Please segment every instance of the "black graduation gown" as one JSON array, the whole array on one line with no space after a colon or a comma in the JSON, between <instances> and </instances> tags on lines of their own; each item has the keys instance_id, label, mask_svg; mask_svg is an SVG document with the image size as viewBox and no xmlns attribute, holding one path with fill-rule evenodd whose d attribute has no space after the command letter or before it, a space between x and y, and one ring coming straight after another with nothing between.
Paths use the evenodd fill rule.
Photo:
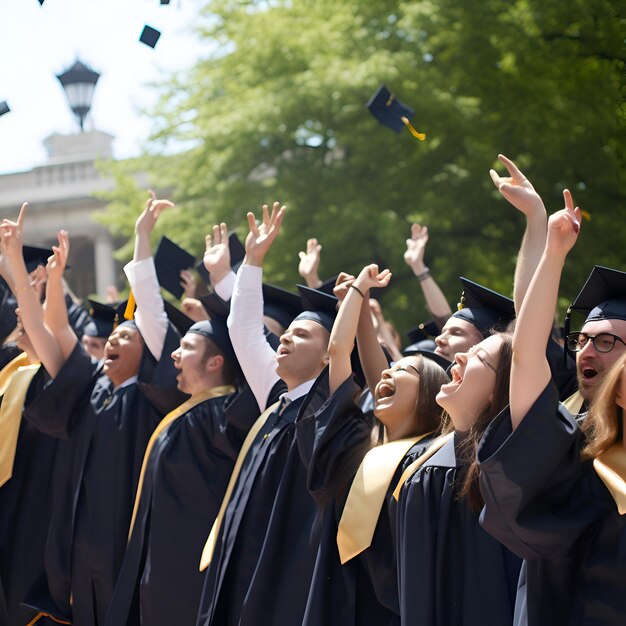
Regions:
<instances>
[{"instance_id":1,"label":"black graduation gown","mask_svg":"<svg viewBox=\"0 0 626 626\"><path fill-rule=\"evenodd\" d=\"M480 521L485 529L525 560L516 610L516 624L532 626L548 624L570 625L623 625L626 621L626 516L620 516L615 503L590 462L581 462L579 452L584 438L574 419L558 402L557 390L551 382L542 393L517 429L513 433L508 409L497 417L486 432L480 446L481 490L486 503Z\"/></svg>"},{"instance_id":2,"label":"black graduation gown","mask_svg":"<svg viewBox=\"0 0 626 626\"><path fill-rule=\"evenodd\" d=\"M458 483L462 482L463 462L457 455L459 439L455 433L454 438L446 443L411 476L400 491L397 518L398 539L397 543L401 617L402 625L439 626L507 626L513 622L516 589L521 561L495 540L479 526L478 517L458 494Z\"/></svg>"},{"instance_id":3,"label":"black graduation gown","mask_svg":"<svg viewBox=\"0 0 626 626\"><path fill-rule=\"evenodd\" d=\"M51 509L51 479L58 440L42 433L26 420L21 419L12 476L0 489L0 625L5 626L22 626L29 621L30 612L19 605L43 568L43 557ZM30 383L25 401L25 407L41 392L48 378L46 371L41 367Z\"/></svg>"},{"instance_id":4,"label":"black graduation gown","mask_svg":"<svg viewBox=\"0 0 626 626\"><path fill-rule=\"evenodd\" d=\"M354 400L360 389L351 379L340 386L329 400L315 415L298 421L298 438L303 461L308 468L308 487L318 506L321 536L303 624L308 626L381 625L399 624L399 604L397 578L395 540L397 504L393 496L393 491L404 469L425 451L432 439L425 438L411 447L398 467L387 491L370 547L342 566L337 546L337 531L350 486L363 458L372 445L372 419L362 411Z\"/></svg>"},{"instance_id":5,"label":"black graduation gown","mask_svg":"<svg viewBox=\"0 0 626 626\"><path fill-rule=\"evenodd\" d=\"M257 626L261 625L292 626L301 624L316 553L318 538L313 524L316 512L315 504L306 488L306 471L299 455L295 421L304 396L290 403L282 414L272 413L254 440L246 456L223 519L213 557L206 574L197 622L201 626L212 624L216 626ZM272 404L284 389L279 382L272 391L268 404ZM310 393L318 393L321 385L316 385Z\"/></svg>"},{"instance_id":6,"label":"black graduation gown","mask_svg":"<svg viewBox=\"0 0 626 626\"><path fill-rule=\"evenodd\" d=\"M96 626L103 623L126 546L136 486L146 444L153 430L165 413L180 402L180 395L174 394L176 371L168 354L179 344L179 336L169 328L163 350L164 357L157 363L145 347L138 381L115 391L107 376L101 376L99 368L78 344L57 376L25 412L25 416L44 432L65 440L58 447L63 459L56 467L54 505L46 554L46 571L26 600L30 607L79 626ZM154 390L151 402L145 395Z\"/></svg>"},{"instance_id":7,"label":"black graduation gown","mask_svg":"<svg viewBox=\"0 0 626 626\"><path fill-rule=\"evenodd\" d=\"M147 464L137 516L107 615L106 625L193 626L196 620L204 575L199 571L200 555L222 501L239 449L258 412L258 407L252 393L247 388L240 393L205 400L171 423L156 439Z\"/></svg>"}]
</instances>

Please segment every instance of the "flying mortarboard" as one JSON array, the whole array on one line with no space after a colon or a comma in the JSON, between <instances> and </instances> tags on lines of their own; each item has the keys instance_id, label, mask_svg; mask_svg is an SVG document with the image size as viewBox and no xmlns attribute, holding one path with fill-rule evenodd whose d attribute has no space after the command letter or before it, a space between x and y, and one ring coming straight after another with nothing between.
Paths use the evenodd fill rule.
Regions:
<instances>
[{"instance_id":1,"label":"flying mortarboard","mask_svg":"<svg viewBox=\"0 0 626 626\"><path fill-rule=\"evenodd\" d=\"M152 48L155 47L162 33L146 24L140 36L139 41Z\"/></svg>"},{"instance_id":2,"label":"flying mortarboard","mask_svg":"<svg viewBox=\"0 0 626 626\"><path fill-rule=\"evenodd\" d=\"M6 101L2 101L1 103L0 101L0 116L10 112L10 108L7 102Z\"/></svg>"},{"instance_id":3,"label":"flying mortarboard","mask_svg":"<svg viewBox=\"0 0 626 626\"><path fill-rule=\"evenodd\" d=\"M515 317L515 310L513 300L463 277L459 277L464 288L457 311L451 316L468 322L474 325L481 333L485 337L489 336L490 329L503 330Z\"/></svg>"},{"instance_id":4,"label":"flying mortarboard","mask_svg":"<svg viewBox=\"0 0 626 626\"><path fill-rule=\"evenodd\" d=\"M372 115L381 123L391 129L399 133L406 127L410 131L413 136L422 141L426 138L425 134L419 132L410 124L410 119L415 116L415 111L399 100L382 84L367 103L367 107Z\"/></svg>"},{"instance_id":5,"label":"flying mortarboard","mask_svg":"<svg viewBox=\"0 0 626 626\"><path fill-rule=\"evenodd\" d=\"M181 281L180 274L182 270L193 268L195 264L195 257L163 235L159 242L154 257L154 262L159 284L177 298L182 296L184 289L180 283Z\"/></svg>"},{"instance_id":6,"label":"flying mortarboard","mask_svg":"<svg viewBox=\"0 0 626 626\"><path fill-rule=\"evenodd\" d=\"M230 261L231 269L236 273L245 256L245 248L234 231L229 232L229 241ZM204 265L202 259L195 267L203 280L206 284L210 284L210 275Z\"/></svg>"},{"instance_id":7,"label":"flying mortarboard","mask_svg":"<svg viewBox=\"0 0 626 626\"><path fill-rule=\"evenodd\" d=\"M41 265L45 267L50 256L52 256L53 252L50 248L45 248L37 246L23 245L23 257L28 272L34 271L37 267Z\"/></svg>"}]
</instances>

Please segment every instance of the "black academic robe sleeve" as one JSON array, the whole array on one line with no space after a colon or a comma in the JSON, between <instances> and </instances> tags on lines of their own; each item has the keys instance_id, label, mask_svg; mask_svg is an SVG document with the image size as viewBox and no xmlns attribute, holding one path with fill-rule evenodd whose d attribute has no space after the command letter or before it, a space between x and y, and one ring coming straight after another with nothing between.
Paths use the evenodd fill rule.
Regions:
<instances>
[{"instance_id":1,"label":"black academic robe sleeve","mask_svg":"<svg viewBox=\"0 0 626 626\"><path fill-rule=\"evenodd\" d=\"M596 497L591 490L594 481L585 480L593 469L591 462L581 463L580 452L583 436L572 416L558 402L558 391L551 382L542 393L516 430L512 432L509 408L505 409L487 429L478 449L478 458L480 465L480 489L486 504L481 515L481 525L490 533L520 557L526 559L546 558L552 559L565 557L581 536L607 507L588 506Z\"/></svg>"},{"instance_id":2,"label":"black academic robe sleeve","mask_svg":"<svg viewBox=\"0 0 626 626\"><path fill-rule=\"evenodd\" d=\"M88 401L96 380L99 368L84 350L78 341L76 345L54 380L50 381L43 390L30 404L24 412L24 416L42 432L53 437L64 439L68 439L81 413L81 409Z\"/></svg>"}]
</instances>

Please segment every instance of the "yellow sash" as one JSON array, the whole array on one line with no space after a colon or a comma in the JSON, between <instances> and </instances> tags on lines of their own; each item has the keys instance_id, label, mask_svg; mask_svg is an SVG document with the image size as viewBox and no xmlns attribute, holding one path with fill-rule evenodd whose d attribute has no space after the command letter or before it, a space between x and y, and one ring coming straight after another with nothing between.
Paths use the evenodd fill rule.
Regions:
<instances>
[{"instance_id":1,"label":"yellow sash","mask_svg":"<svg viewBox=\"0 0 626 626\"><path fill-rule=\"evenodd\" d=\"M21 354L4 367L0 375L0 390L4 390L4 395L0 409L0 487L11 478L12 473L24 404L30 383L40 367L40 364L26 365L22 363L28 363L27 355Z\"/></svg>"},{"instance_id":2,"label":"yellow sash","mask_svg":"<svg viewBox=\"0 0 626 626\"><path fill-rule=\"evenodd\" d=\"M593 466L596 472L607 488L617 505L619 514L623 516L626 512L626 450L621 442L617 442L610 448L593 461Z\"/></svg>"},{"instance_id":3,"label":"yellow sash","mask_svg":"<svg viewBox=\"0 0 626 626\"><path fill-rule=\"evenodd\" d=\"M429 459L441 448L454 437L454 432L441 436L434 440L425 453L421 456L409 466L406 469L403 473L393 493L395 499L398 500L401 489L405 482Z\"/></svg>"},{"instance_id":4,"label":"yellow sash","mask_svg":"<svg viewBox=\"0 0 626 626\"><path fill-rule=\"evenodd\" d=\"M565 408L573 415L576 416L580 411L584 402L584 399L578 390L562 403Z\"/></svg>"},{"instance_id":5,"label":"yellow sash","mask_svg":"<svg viewBox=\"0 0 626 626\"><path fill-rule=\"evenodd\" d=\"M220 508L202 552L200 566L200 571L205 570L210 563L217 543L217 539L224 515L246 456L256 436L260 431L269 416L278 406L280 402L276 402L265 410L259 417L252 426L249 431L239 453L235 464L222 502Z\"/></svg>"},{"instance_id":6,"label":"yellow sash","mask_svg":"<svg viewBox=\"0 0 626 626\"><path fill-rule=\"evenodd\" d=\"M158 437L171 423L196 406L206 400L234 393L237 390L232 386L225 385L214 387L195 394L186 401L166 415L156 427L148 442L144 455L137 489L134 504L133 512L129 529L128 539L130 539L136 518L146 471L150 454L153 447Z\"/></svg>"},{"instance_id":7,"label":"yellow sash","mask_svg":"<svg viewBox=\"0 0 626 626\"><path fill-rule=\"evenodd\" d=\"M388 488L399 464L413 445L432 433L427 433L417 437L399 440L381 445L371 449L364 457L358 469L350 489L338 527L337 542L341 563L343 564L355 557L370 546Z\"/></svg>"},{"instance_id":8,"label":"yellow sash","mask_svg":"<svg viewBox=\"0 0 626 626\"><path fill-rule=\"evenodd\" d=\"M60 619L56 618L48 613L39 612L36 617L27 624L27 626L34 626L42 617L46 617L52 620L57 623L71 626L72 622L68 621L64 621Z\"/></svg>"}]
</instances>

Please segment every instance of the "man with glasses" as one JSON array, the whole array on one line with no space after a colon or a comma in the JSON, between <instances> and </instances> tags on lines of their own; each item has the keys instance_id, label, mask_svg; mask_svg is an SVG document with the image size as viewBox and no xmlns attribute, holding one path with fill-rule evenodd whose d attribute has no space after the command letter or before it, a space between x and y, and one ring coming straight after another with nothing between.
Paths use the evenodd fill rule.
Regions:
<instances>
[{"instance_id":1,"label":"man with glasses","mask_svg":"<svg viewBox=\"0 0 626 626\"><path fill-rule=\"evenodd\" d=\"M579 420L584 418L587 404L592 400L605 372L616 362L626 349L626 273L605 267L595 266L578 296L570 308L566 322L566 329L572 309L589 313L581 330L567 334L567 349L575 353L578 385L578 392L566 400L564 404L574 414L580 414Z\"/></svg>"}]
</instances>

